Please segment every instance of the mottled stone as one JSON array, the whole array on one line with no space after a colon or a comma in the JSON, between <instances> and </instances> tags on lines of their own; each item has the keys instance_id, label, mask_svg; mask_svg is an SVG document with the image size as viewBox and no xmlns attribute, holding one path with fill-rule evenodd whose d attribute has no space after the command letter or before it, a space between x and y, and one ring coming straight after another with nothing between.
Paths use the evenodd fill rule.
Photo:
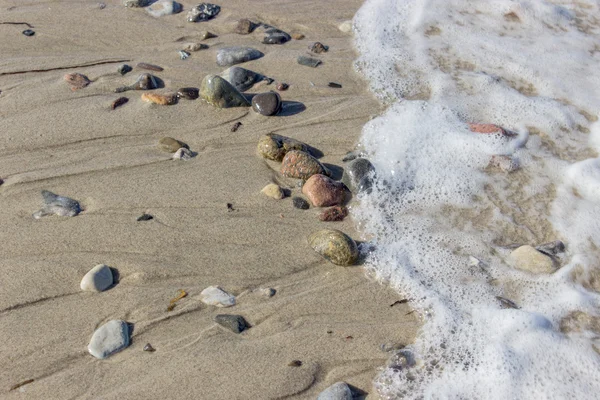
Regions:
<instances>
[{"instance_id":1,"label":"mottled stone","mask_svg":"<svg viewBox=\"0 0 600 400\"><path fill-rule=\"evenodd\" d=\"M215 317L215 322L224 327L230 330L235 333L240 333L251 327L244 318L243 316L239 315L220 314Z\"/></svg>"},{"instance_id":2,"label":"mottled stone","mask_svg":"<svg viewBox=\"0 0 600 400\"><path fill-rule=\"evenodd\" d=\"M309 203L304 199L296 196L292 198L292 203L295 208L302 210L308 210L310 207Z\"/></svg>"},{"instance_id":3,"label":"mottled stone","mask_svg":"<svg viewBox=\"0 0 600 400\"><path fill-rule=\"evenodd\" d=\"M283 176L305 180L316 174L329 175L329 171L315 158L306 152L295 150L289 150L283 158L280 171Z\"/></svg>"},{"instance_id":4,"label":"mottled stone","mask_svg":"<svg viewBox=\"0 0 600 400\"><path fill-rule=\"evenodd\" d=\"M193 158L194 155L191 150L181 147L183 148L179 148L173 155L172 158L176 160L180 160L187 161Z\"/></svg>"},{"instance_id":5,"label":"mottled stone","mask_svg":"<svg viewBox=\"0 0 600 400\"><path fill-rule=\"evenodd\" d=\"M105 290L111 286L114 282L113 274L111 270L108 266L103 264L97 265L85 274L80 283L81 290L86 291L101 292Z\"/></svg>"},{"instance_id":6,"label":"mottled stone","mask_svg":"<svg viewBox=\"0 0 600 400\"><path fill-rule=\"evenodd\" d=\"M126 64L122 64L117 68L117 72L122 75L124 75L129 72L132 71L132 67Z\"/></svg>"},{"instance_id":7,"label":"mottled stone","mask_svg":"<svg viewBox=\"0 0 600 400\"><path fill-rule=\"evenodd\" d=\"M506 155L493 155L490 159L489 166L495 168L496 168L509 173L518 170L520 166L518 160L510 156Z\"/></svg>"},{"instance_id":8,"label":"mottled stone","mask_svg":"<svg viewBox=\"0 0 600 400\"><path fill-rule=\"evenodd\" d=\"M555 256L565 251L565 246L563 242L559 240L554 241L546 243L536 246L536 250L541 251L541 252L551 256Z\"/></svg>"},{"instance_id":9,"label":"mottled stone","mask_svg":"<svg viewBox=\"0 0 600 400\"><path fill-rule=\"evenodd\" d=\"M230 307L236 305L235 297L225 291L219 287L215 286L210 286L203 290L200 295L200 300L207 305L211 305L219 307Z\"/></svg>"},{"instance_id":10,"label":"mottled stone","mask_svg":"<svg viewBox=\"0 0 600 400\"><path fill-rule=\"evenodd\" d=\"M314 53L320 54L321 53L326 52L329 50L329 46L327 46L323 44L320 42L315 42L308 46L309 50Z\"/></svg>"},{"instance_id":11,"label":"mottled stone","mask_svg":"<svg viewBox=\"0 0 600 400\"><path fill-rule=\"evenodd\" d=\"M180 98L183 98L189 100L194 100L198 98L199 96L199 90L198 88L190 87L184 87L186 88L182 88L178 89L177 94Z\"/></svg>"},{"instance_id":12,"label":"mottled stone","mask_svg":"<svg viewBox=\"0 0 600 400\"><path fill-rule=\"evenodd\" d=\"M323 62L319 60L311 57L303 56L302 55L297 57L297 63L303 65L315 68Z\"/></svg>"},{"instance_id":13,"label":"mottled stone","mask_svg":"<svg viewBox=\"0 0 600 400\"><path fill-rule=\"evenodd\" d=\"M309 245L319 254L334 264L344 266L348 266L353 265L357 262L359 254L357 245L353 239L339 230L325 229L311 234L308 239Z\"/></svg>"},{"instance_id":14,"label":"mottled stone","mask_svg":"<svg viewBox=\"0 0 600 400\"><path fill-rule=\"evenodd\" d=\"M528 245L524 245L514 250L510 255L508 261L514 268L533 273L547 273L545 274L553 273L557 269L552 258L545 254Z\"/></svg>"},{"instance_id":15,"label":"mottled stone","mask_svg":"<svg viewBox=\"0 0 600 400\"><path fill-rule=\"evenodd\" d=\"M318 395L317 400L352 400L353 396L352 392L349 386L344 382L337 382L326 389Z\"/></svg>"},{"instance_id":16,"label":"mottled stone","mask_svg":"<svg viewBox=\"0 0 600 400\"><path fill-rule=\"evenodd\" d=\"M255 84L261 81L267 80L269 83L273 80L262 75L247 69L237 66L228 68L219 75L233 85L237 90L241 92L245 91L249 89Z\"/></svg>"},{"instance_id":17,"label":"mottled stone","mask_svg":"<svg viewBox=\"0 0 600 400\"><path fill-rule=\"evenodd\" d=\"M176 94L170 94L148 93L144 93L141 97L142 101L155 104L162 105L172 105L177 103L178 98Z\"/></svg>"},{"instance_id":18,"label":"mottled stone","mask_svg":"<svg viewBox=\"0 0 600 400\"><path fill-rule=\"evenodd\" d=\"M181 4L171 0L159 0L145 9L152 16L157 18L163 16L175 14L181 12L182 8Z\"/></svg>"},{"instance_id":19,"label":"mottled stone","mask_svg":"<svg viewBox=\"0 0 600 400\"><path fill-rule=\"evenodd\" d=\"M596 334L596 335L600 335L600 317L594 316L581 311L573 311L562 319L560 322L560 328L561 332L565 333L569 333L573 332L578 333L584 331L590 331Z\"/></svg>"},{"instance_id":20,"label":"mottled stone","mask_svg":"<svg viewBox=\"0 0 600 400\"><path fill-rule=\"evenodd\" d=\"M149 6L155 0L124 0L123 2L124 6L132 8L140 8Z\"/></svg>"},{"instance_id":21,"label":"mottled stone","mask_svg":"<svg viewBox=\"0 0 600 400\"><path fill-rule=\"evenodd\" d=\"M175 153L178 149L183 148L189 149L188 145L182 142L170 137L164 137L159 140L158 145L159 149L170 153Z\"/></svg>"},{"instance_id":22,"label":"mottled stone","mask_svg":"<svg viewBox=\"0 0 600 400\"><path fill-rule=\"evenodd\" d=\"M88 77L82 74L78 73L69 73L64 76L64 80L69 84L72 91L75 91L84 88L90 84L91 82Z\"/></svg>"},{"instance_id":23,"label":"mottled stone","mask_svg":"<svg viewBox=\"0 0 600 400\"><path fill-rule=\"evenodd\" d=\"M288 89L289 87L290 86L286 83L281 82L277 84L276 88L280 91L284 91Z\"/></svg>"},{"instance_id":24,"label":"mottled stone","mask_svg":"<svg viewBox=\"0 0 600 400\"><path fill-rule=\"evenodd\" d=\"M43 199L43 207L32 215L36 219L46 216L53 215L71 217L78 215L83 210L78 202L70 198L57 195L47 190L42 190L41 194Z\"/></svg>"},{"instance_id":25,"label":"mottled stone","mask_svg":"<svg viewBox=\"0 0 600 400\"><path fill-rule=\"evenodd\" d=\"M341 221L348 215L348 211L346 207L340 206L334 206L323 211L319 216L320 221L329 222Z\"/></svg>"},{"instance_id":26,"label":"mottled stone","mask_svg":"<svg viewBox=\"0 0 600 400\"><path fill-rule=\"evenodd\" d=\"M208 45L201 43L190 43L186 45L183 50L190 52L195 52L201 50L208 49L209 47Z\"/></svg>"},{"instance_id":27,"label":"mottled stone","mask_svg":"<svg viewBox=\"0 0 600 400\"><path fill-rule=\"evenodd\" d=\"M200 94L203 99L213 106L221 108L240 107L247 107L251 105L244 96L228 82L219 76L213 75L207 75L202 81L200 89Z\"/></svg>"},{"instance_id":28,"label":"mottled stone","mask_svg":"<svg viewBox=\"0 0 600 400\"><path fill-rule=\"evenodd\" d=\"M221 9L220 6L214 4L208 3L202 3L193 7L188 11L187 18L188 22L197 22L206 21L211 19L218 15Z\"/></svg>"},{"instance_id":29,"label":"mottled stone","mask_svg":"<svg viewBox=\"0 0 600 400\"><path fill-rule=\"evenodd\" d=\"M120 87L114 90L118 93L123 92L130 90L150 90L158 88L158 81L156 77L148 73L141 74L133 85Z\"/></svg>"},{"instance_id":30,"label":"mottled stone","mask_svg":"<svg viewBox=\"0 0 600 400\"><path fill-rule=\"evenodd\" d=\"M263 53L253 48L247 47L234 47L229 47L221 49L218 51L216 59L218 66L230 66L241 63L246 62L260 58L264 56Z\"/></svg>"},{"instance_id":31,"label":"mottled stone","mask_svg":"<svg viewBox=\"0 0 600 400\"><path fill-rule=\"evenodd\" d=\"M370 191L375 171L374 167L370 161L364 158L357 158L345 165L342 178L342 182L354 193L365 191Z\"/></svg>"},{"instance_id":32,"label":"mottled stone","mask_svg":"<svg viewBox=\"0 0 600 400\"><path fill-rule=\"evenodd\" d=\"M265 116L271 116L276 114L280 111L282 106L282 102L280 97L278 93L271 91L272 92L262 93L258 94L253 97L251 102L253 110L258 113Z\"/></svg>"},{"instance_id":33,"label":"mottled stone","mask_svg":"<svg viewBox=\"0 0 600 400\"><path fill-rule=\"evenodd\" d=\"M300 141L287 137L272 133L262 136L259 141L257 148L259 153L265 158L277 161L282 161L287 152L294 150L298 150L308 152L308 146Z\"/></svg>"},{"instance_id":34,"label":"mottled stone","mask_svg":"<svg viewBox=\"0 0 600 400\"><path fill-rule=\"evenodd\" d=\"M302 193L308 197L314 207L327 207L342 204L345 198L346 188L344 184L321 174L314 174L304 184L302 188Z\"/></svg>"},{"instance_id":35,"label":"mottled stone","mask_svg":"<svg viewBox=\"0 0 600 400\"><path fill-rule=\"evenodd\" d=\"M245 35L246 35L252 32L257 26L258 25L248 19L240 19L242 20L238 20L234 29L234 32L238 34Z\"/></svg>"},{"instance_id":36,"label":"mottled stone","mask_svg":"<svg viewBox=\"0 0 600 400\"><path fill-rule=\"evenodd\" d=\"M285 194L283 190L279 185L272 183L267 185L261 190L261 194L262 193L269 197L279 200L284 198Z\"/></svg>"},{"instance_id":37,"label":"mottled stone","mask_svg":"<svg viewBox=\"0 0 600 400\"><path fill-rule=\"evenodd\" d=\"M126 322L121 320L111 320L96 330L93 335L88 346L88 350L90 354L99 359L104 359L113 354L129 346L130 340L129 328Z\"/></svg>"}]
</instances>

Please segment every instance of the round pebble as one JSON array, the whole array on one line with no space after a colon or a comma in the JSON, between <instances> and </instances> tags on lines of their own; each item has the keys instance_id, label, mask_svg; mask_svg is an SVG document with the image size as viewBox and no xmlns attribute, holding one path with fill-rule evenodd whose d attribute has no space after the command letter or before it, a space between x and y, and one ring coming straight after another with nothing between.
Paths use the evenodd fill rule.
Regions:
<instances>
[{"instance_id":1,"label":"round pebble","mask_svg":"<svg viewBox=\"0 0 600 400\"><path fill-rule=\"evenodd\" d=\"M81 290L86 291L102 292L111 286L114 282L113 274L111 270L108 266L103 264L98 264L87 273L85 275L81 281L80 286Z\"/></svg>"},{"instance_id":2,"label":"round pebble","mask_svg":"<svg viewBox=\"0 0 600 400\"><path fill-rule=\"evenodd\" d=\"M257 147L259 154L268 159L276 161L282 161L287 152L293 150L308 151L308 146L300 141L284 136L273 133L269 133L269 134L262 136L259 140Z\"/></svg>"},{"instance_id":3,"label":"round pebble","mask_svg":"<svg viewBox=\"0 0 600 400\"><path fill-rule=\"evenodd\" d=\"M261 194L262 193L269 197L273 198L277 200L283 199L285 196L285 194L283 190L279 185L272 183L267 185L261 190Z\"/></svg>"},{"instance_id":4,"label":"round pebble","mask_svg":"<svg viewBox=\"0 0 600 400\"><path fill-rule=\"evenodd\" d=\"M260 114L265 116L269 116L277 114L281 110L282 104L281 99L278 93L271 91L271 92L256 94L252 99L252 107L254 111Z\"/></svg>"},{"instance_id":5,"label":"round pebble","mask_svg":"<svg viewBox=\"0 0 600 400\"><path fill-rule=\"evenodd\" d=\"M329 171L315 158L306 152L296 150L292 150L287 152L282 161L281 169L280 170L281 174L287 177L305 180L316 174L329 175Z\"/></svg>"},{"instance_id":6,"label":"round pebble","mask_svg":"<svg viewBox=\"0 0 600 400\"><path fill-rule=\"evenodd\" d=\"M344 184L321 174L314 174L305 183L302 188L302 192L311 202L316 207L327 207L342 204L345 198L346 188Z\"/></svg>"},{"instance_id":7,"label":"round pebble","mask_svg":"<svg viewBox=\"0 0 600 400\"><path fill-rule=\"evenodd\" d=\"M311 234L308 239L310 246L319 254L334 264L344 266L354 265L358 259L359 254L357 245L354 240L344 233L338 230L326 229Z\"/></svg>"},{"instance_id":8,"label":"round pebble","mask_svg":"<svg viewBox=\"0 0 600 400\"><path fill-rule=\"evenodd\" d=\"M88 346L88 350L90 354L99 359L104 359L115 353L120 351L128 346L130 342L129 328L126 322L121 320L111 320L96 330L93 335Z\"/></svg>"}]
</instances>

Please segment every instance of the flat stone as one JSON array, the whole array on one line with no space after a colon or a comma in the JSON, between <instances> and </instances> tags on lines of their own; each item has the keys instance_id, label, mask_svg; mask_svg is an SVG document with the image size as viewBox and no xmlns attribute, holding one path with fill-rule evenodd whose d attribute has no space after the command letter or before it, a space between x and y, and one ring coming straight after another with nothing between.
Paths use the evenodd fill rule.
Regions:
<instances>
[{"instance_id":1,"label":"flat stone","mask_svg":"<svg viewBox=\"0 0 600 400\"><path fill-rule=\"evenodd\" d=\"M321 174L314 174L304 184L302 188L302 193L308 197L308 198L315 207L327 207L342 204L345 198L346 188L344 184Z\"/></svg>"},{"instance_id":2,"label":"flat stone","mask_svg":"<svg viewBox=\"0 0 600 400\"><path fill-rule=\"evenodd\" d=\"M155 104L162 105L173 105L177 103L178 96L175 94L170 94L148 93L144 93L141 97L142 101Z\"/></svg>"},{"instance_id":3,"label":"flat stone","mask_svg":"<svg viewBox=\"0 0 600 400\"><path fill-rule=\"evenodd\" d=\"M99 359L104 359L113 354L120 351L128 346L130 342L129 328L126 322L121 320L111 320L96 330L93 335L88 346L88 350L90 354Z\"/></svg>"},{"instance_id":4,"label":"flat stone","mask_svg":"<svg viewBox=\"0 0 600 400\"><path fill-rule=\"evenodd\" d=\"M279 185L272 183L267 185L261 190L261 194L262 193L269 197L273 198L277 200L283 199L285 196L285 194L283 190Z\"/></svg>"},{"instance_id":5,"label":"flat stone","mask_svg":"<svg viewBox=\"0 0 600 400\"><path fill-rule=\"evenodd\" d=\"M260 58L264 56L263 53L253 48L247 47L242 47L236 46L234 47L229 47L221 49L218 51L216 59L219 66L230 66L241 63L246 62Z\"/></svg>"},{"instance_id":6,"label":"flat stone","mask_svg":"<svg viewBox=\"0 0 600 400\"><path fill-rule=\"evenodd\" d=\"M275 28L270 28L266 30L267 36L264 37L262 42L265 44L283 44L291 40L291 36L285 32Z\"/></svg>"},{"instance_id":7,"label":"flat stone","mask_svg":"<svg viewBox=\"0 0 600 400\"><path fill-rule=\"evenodd\" d=\"M190 87L184 87L186 88L182 88L178 89L177 94L180 98L183 98L189 100L194 100L198 98L199 96L199 90L198 88Z\"/></svg>"},{"instance_id":8,"label":"flat stone","mask_svg":"<svg viewBox=\"0 0 600 400\"><path fill-rule=\"evenodd\" d=\"M303 56L298 56L297 59L297 63L301 65L309 66L310 67L315 68L321 64L322 64L322 61L311 57Z\"/></svg>"},{"instance_id":9,"label":"flat stone","mask_svg":"<svg viewBox=\"0 0 600 400\"><path fill-rule=\"evenodd\" d=\"M183 50L190 52L195 52L201 50L208 49L209 47L208 45L201 43L190 43L186 45Z\"/></svg>"},{"instance_id":10,"label":"flat stone","mask_svg":"<svg viewBox=\"0 0 600 400\"><path fill-rule=\"evenodd\" d=\"M239 20L238 20L234 29L234 32L238 34L245 35L246 35L252 32L257 26L258 25L248 19L241 19Z\"/></svg>"},{"instance_id":11,"label":"flat stone","mask_svg":"<svg viewBox=\"0 0 600 400\"><path fill-rule=\"evenodd\" d=\"M262 93L258 94L253 97L251 102L253 110L258 113L265 116L271 116L276 114L280 111L282 106L282 102L280 97L278 93L271 91L272 92Z\"/></svg>"},{"instance_id":12,"label":"flat stone","mask_svg":"<svg viewBox=\"0 0 600 400\"><path fill-rule=\"evenodd\" d=\"M214 75L207 75L202 81L200 89L200 94L203 99L213 106L221 108L240 107L247 107L251 105L246 98L234 87L222 77Z\"/></svg>"},{"instance_id":13,"label":"flat stone","mask_svg":"<svg viewBox=\"0 0 600 400\"><path fill-rule=\"evenodd\" d=\"M371 190L373 177L374 177L375 169L371 162L364 158L356 158L344 166L344 170L342 178L342 182L354 193Z\"/></svg>"},{"instance_id":14,"label":"flat stone","mask_svg":"<svg viewBox=\"0 0 600 400\"><path fill-rule=\"evenodd\" d=\"M305 180L316 174L329 175L329 171L315 158L306 152L295 150L289 150L283 158L280 171L283 176Z\"/></svg>"},{"instance_id":15,"label":"flat stone","mask_svg":"<svg viewBox=\"0 0 600 400\"><path fill-rule=\"evenodd\" d=\"M514 250L509 256L508 260L510 265L517 269L537 274L544 273L548 274L556 271L556 267L552 258L545 254L528 245L524 245Z\"/></svg>"},{"instance_id":16,"label":"flat stone","mask_svg":"<svg viewBox=\"0 0 600 400\"><path fill-rule=\"evenodd\" d=\"M103 264L99 264L94 267L87 273L86 273L81 281L80 286L81 290L86 291L101 292L105 290L111 286L114 282L113 274L111 270L108 266Z\"/></svg>"},{"instance_id":17,"label":"flat stone","mask_svg":"<svg viewBox=\"0 0 600 400\"><path fill-rule=\"evenodd\" d=\"M220 314L215 317L215 322L227 329L235 333L240 333L251 327L244 318L243 316L239 315Z\"/></svg>"},{"instance_id":18,"label":"flat stone","mask_svg":"<svg viewBox=\"0 0 600 400\"><path fill-rule=\"evenodd\" d=\"M329 222L341 221L348 215L348 211L346 207L340 206L334 206L323 211L319 216L320 221Z\"/></svg>"},{"instance_id":19,"label":"flat stone","mask_svg":"<svg viewBox=\"0 0 600 400\"><path fill-rule=\"evenodd\" d=\"M304 199L300 197L293 197L292 199L292 203L295 208L303 210L308 210L310 207L309 203Z\"/></svg>"},{"instance_id":20,"label":"flat stone","mask_svg":"<svg viewBox=\"0 0 600 400\"><path fill-rule=\"evenodd\" d=\"M69 84L72 91L78 90L88 86L91 82L88 77L82 74L78 73L69 73L64 76L64 80Z\"/></svg>"},{"instance_id":21,"label":"flat stone","mask_svg":"<svg viewBox=\"0 0 600 400\"><path fill-rule=\"evenodd\" d=\"M207 305L211 305L219 307L230 307L236 305L235 297L216 286L210 286L203 290L200 295L200 300Z\"/></svg>"},{"instance_id":22,"label":"flat stone","mask_svg":"<svg viewBox=\"0 0 600 400\"><path fill-rule=\"evenodd\" d=\"M73 217L79 214L83 210L77 201L67 197L57 195L44 189L41 193L43 200L43 207L32 215L35 219L39 219L44 216L55 215L69 217Z\"/></svg>"},{"instance_id":23,"label":"flat stone","mask_svg":"<svg viewBox=\"0 0 600 400\"><path fill-rule=\"evenodd\" d=\"M257 83L265 80L269 83L273 81L273 80L262 75L247 69L238 66L234 66L227 69L219 75L233 85L238 91L242 92L252 88L253 85Z\"/></svg>"},{"instance_id":24,"label":"flat stone","mask_svg":"<svg viewBox=\"0 0 600 400\"><path fill-rule=\"evenodd\" d=\"M189 149L188 145L182 142L170 137L164 137L159 140L158 145L159 149L160 149L166 152L173 153L174 153L181 148L184 148Z\"/></svg>"},{"instance_id":25,"label":"flat stone","mask_svg":"<svg viewBox=\"0 0 600 400\"><path fill-rule=\"evenodd\" d=\"M353 396L352 392L349 386L344 382L337 382L326 389L318 395L317 400L352 400Z\"/></svg>"},{"instance_id":26,"label":"flat stone","mask_svg":"<svg viewBox=\"0 0 600 400\"><path fill-rule=\"evenodd\" d=\"M211 19L218 15L221 9L220 6L214 4L208 3L202 3L193 7L188 11L187 18L188 22L197 22L206 21Z\"/></svg>"},{"instance_id":27,"label":"flat stone","mask_svg":"<svg viewBox=\"0 0 600 400\"><path fill-rule=\"evenodd\" d=\"M257 148L259 153L265 158L276 161L282 161L287 152L294 150L308 152L308 147L306 144L294 139L284 136L272 133L262 136L259 141Z\"/></svg>"},{"instance_id":28,"label":"flat stone","mask_svg":"<svg viewBox=\"0 0 600 400\"><path fill-rule=\"evenodd\" d=\"M319 254L334 264L344 266L354 265L358 259L359 254L357 245L353 239L344 233L338 230L326 229L311 234L308 239L309 245Z\"/></svg>"},{"instance_id":29,"label":"flat stone","mask_svg":"<svg viewBox=\"0 0 600 400\"><path fill-rule=\"evenodd\" d=\"M173 154L172 158L176 160L180 160L187 161L193 158L193 154L191 150L184 148L180 148Z\"/></svg>"},{"instance_id":30,"label":"flat stone","mask_svg":"<svg viewBox=\"0 0 600 400\"><path fill-rule=\"evenodd\" d=\"M157 18L163 16L170 15L178 13L182 11L182 6L181 4L171 0L160 0L155 3L151 4L146 10L150 15Z\"/></svg>"}]
</instances>

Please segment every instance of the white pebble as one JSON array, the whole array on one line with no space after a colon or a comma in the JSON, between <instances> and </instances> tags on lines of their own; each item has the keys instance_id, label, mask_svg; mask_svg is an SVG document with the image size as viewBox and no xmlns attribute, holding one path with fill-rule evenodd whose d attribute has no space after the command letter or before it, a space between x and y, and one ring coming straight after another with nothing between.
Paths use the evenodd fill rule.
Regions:
<instances>
[{"instance_id":1,"label":"white pebble","mask_svg":"<svg viewBox=\"0 0 600 400\"><path fill-rule=\"evenodd\" d=\"M179 148L173 155L172 159L177 159L186 161L190 160L193 156L193 154L189 149L183 148Z\"/></svg>"},{"instance_id":2,"label":"white pebble","mask_svg":"<svg viewBox=\"0 0 600 400\"><path fill-rule=\"evenodd\" d=\"M99 359L104 359L128 346L130 341L129 334L129 328L126 322L121 320L111 320L96 330L93 335L88 346L88 350L90 354Z\"/></svg>"},{"instance_id":3,"label":"white pebble","mask_svg":"<svg viewBox=\"0 0 600 400\"><path fill-rule=\"evenodd\" d=\"M168 0L161 0L146 8L146 11L151 15L158 18L159 17L174 14L180 12L182 9L182 5L174 1Z\"/></svg>"},{"instance_id":4,"label":"white pebble","mask_svg":"<svg viewBox=\"0 0 600 400\"><path fill-rule=\"evenodd\" d=\"M236 304L235 297L228 293L224 291L220 288L215 286L210 286L202 291L200 295L202 302L208 305L213 305L219 307L230 307Z\"/></svg>"},{"instance_id":5,"label":"white pebble","mask_svg":"<svg viewBox=\"0 0 600 400\"><path fill-rule=\"evenodd\" d=\"M88 272L85 275L81 281L80 286L81 290L86 291L102 292L108 288L112 285L114 281L112 272L108 266L103 264L97 265Z\"/></svg>"}]
</instances>

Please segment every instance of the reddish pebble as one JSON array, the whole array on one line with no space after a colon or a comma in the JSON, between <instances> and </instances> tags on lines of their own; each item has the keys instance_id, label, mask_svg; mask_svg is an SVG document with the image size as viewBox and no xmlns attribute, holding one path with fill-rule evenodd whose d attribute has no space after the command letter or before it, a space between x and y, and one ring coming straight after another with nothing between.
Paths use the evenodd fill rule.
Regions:
<instances>
[{"instance_id":1,"label":"reddish pebble","mask_svg":"<svg viewBox=\"0 0 600 400\"><path fill-rule=\"evenodd\" d=\"M89 85L92 82L85 75L77 73L72 73L64 75L64 80L71 86L71 90L74 91L81 89Z\"/></svg>"},{"instance_id":2,"label":"reddish pebble","mask_svg":"<svg viewBox=\"0 0 600 400\"><path fill-rule=\"evenodd\" d=\"M328 222L341 221L347 216L348 212L347 208L342 206L335 206L325 210L320 214L319 218L321 221Z\"/></svg>"},{"instance_id":3,"label":"reddish pebble","mask_svg":"<svg viewBox=\"0 0 600 400\"><path fill-rule=\"evenodd\" d=\"M315 174L310 177L302 187L302 193L307 196L313 205L317 207L327 207L341 204L344 201L346 188L344 184L321 174Z\"/></svg>"},{"instance_id":4,"label":"reddish pebble","mask_svg":"<svg viewBox=\"0 0 600 400\"><path fill-rule=\"evenodd\" d=\"M496 134L504 136L510 136L508 137L516 136L516 133L507 130L497 125L493 124L469 123L469 128L471 132L485 134Z\"/></svg>"},{"instance_id":5,"label":"reddish pebble","mask_svg":"<svg viewBox=\"0 0 600 400\"><path fill-rule=\"evenodd\" d=\"M285 83L278 83L276 87L278 91L284 91L288 89L289 87L289 85Z\"/></svg>"},{"instance_id":6,"label":"reddish pebble","mask_svg":"<svg viewBox=\"0 0 600 400\"><path fill-rule=\"evenodd\" d=\"M311 155L305 152L296 150L292 150L287 152L282 161L281 169L280 170L281 174L287 177L295 178L304 180L308 180L312 175L319 174L330 174L319 161Z\"/></svg>"}]
</instances>

